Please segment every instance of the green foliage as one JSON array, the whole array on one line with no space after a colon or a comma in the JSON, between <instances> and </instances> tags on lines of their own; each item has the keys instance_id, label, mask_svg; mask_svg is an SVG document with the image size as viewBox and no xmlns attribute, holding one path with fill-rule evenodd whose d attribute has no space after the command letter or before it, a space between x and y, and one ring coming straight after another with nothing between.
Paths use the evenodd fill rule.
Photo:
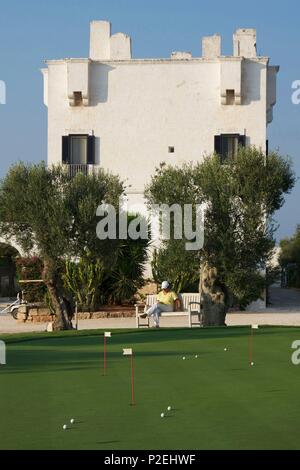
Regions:
<instances>
[{"instance_id":1,"label":"green foliage","mask_svg":"<svg viewBox=\"0 0 300 470\"><path fill-rule=\"evenodd\" d=\"M226 287L231 297L231 305L238 305L240 309L244 309L252 302L258 299L258 298L263 299L262 295L263 291L266 286L265 276L257 271L244 269L242 270L236 270L232 272L228 272L225 278L226 280Z\"/></svg>"},{"instance_id":2,"label":"green foliage","mask_svg":"<svg viewBox=\"0 0 300 470\"><path fill-rule=\"evenodd\" d=\"M10 262L14 261L19 255L18 251L15 248L8 244L4 243L0 243L0 260L2 260L4 259L9 261Z\"/></svg>"},{"instance_id":3,"label":"green foliage","mask_svg":"<svg viewBox=\"0 0 300 470\"><path fill-rule=\"evenodd\" d=\"M34 280L38 280L42 279L43 262L39 257L35 257L21 258L21 257L16 259L17 277L18 281ZM31 302L43 302L47 289L44 283L23 283L19 285L21 289L24 293L24 297L26 301Z\"/></svg>"},{"instance_id":4,"label":"green foliage","mask_svg":"<svg viewBox=\"0 0 300 470\"><path fill-rule=\"evenodd\" d=\"M90 309L94 307L95 303L95 297L97 290L101 288L105 274L105 270L102 262L99 260L94 261L90 258L81 258L78 263L73 262L69 260L66 261L65 272L62 276L64 283L66 289L71 292L73 296L81 307Z\"/></svg>"},{"instance_id":5,"label":"green foliage","mask_svg":"<svg viewBox=\"0 0 300 470\"><path fill-rule=\"evenodd\" d=\"M114 255L115 249L114 244L99 240L96 236L96 208L104 202L110 203L118 207L119 198L124 192L123 184L119 178L101 170L90 175L79 174L73 178L69 178L68 174L62 167L56 166L49 168L43 162L37 165L21 163L12 166L5 178L0 183L0 235L7 238L13 237L26 253L34 248L44 263L43 278L48 287L52 302L56 311L56 328L61 329L70 327L62 306L64 302L61 281L61 272L68 258L80 258L86 256L87 251L97 252L97 257L109 261Z\"/></svg>"},{"instance_id":6,"label":"green foliage","mask_svg":"<svg viewBox=\"0 0 300 470\"><path fill-rule=\"evenodd\" d=\"M155 281L159 286L164 280L168 280L171 284L174 291L178 293L189 292L197 292L199 287L199 256L193 252L185 250L185 240L172 240L163 242L163 246L160 250L155 249L152 264L152 273Z\"/></svg>"},{"instance_id":7,"label":"green foliage","mask_svg":"<svg viewBox=\"0 0 300 470\"><path fill-rule=\"evenodd\" d=\"M271 266L273 267L268 266L266 276L266 286L269 287L273 285L275 283L277 283L281 281L281 267L279 266Z\"/></svg>"},{"instance_id":8,"label":"green foliage","mask_svg":"<svg viewBox=\"0 0 300 470\"><path fill-rule=\"evenodd\" d=\"M270 258L274 243L273 235L276 228L273 218L274 213L284 204L284 195L291 191L295 183L295 177L290 160L273 152L267 158L261 150L247 147L240 148L236 157L222 163L217 155L206 157L201 162L194 164L186 164L181 167L162 165L157 170L145 192L148 204L205 204L205 236L204 247L199 254L201 263L206 262L217 269L219 280L243 306L260 296L265 283L261 273ZM181 262L178 256L177 265Z\"/></svg>"},{"instance_id":9,"label":"green foliage","mask_svg":"<svg viewBox=\"0 0 300 470\"><path fill-rule=\"evenodd\" d=\"M63 276L64 286L77 300L80 308L91 309L95 309L105 304L120 304L132 302L137 291L144 284L143 274L148 255L149 240L145 240L141 239L135 240L129 238L126 240L119 240L111 241L114 248L114 252L110 262L103 256L99 259L97 251L92 252L86 249L86 256L80 258L78 263L67 261L65 272ZM128 214L127 219L128 224L137 216Z\"/></svg>"},{"instance_id":10,"label":"green foliage","mask_svg":"<svg viewBox=\"0 0 300 470\"><path fill-rule=\"evenodd\" d=\"M54 308L52 300L48 290L48 288L44 296L44 303L48 308L51 315L55 315L55 308Z\"/></svg>"},{"instance_id":11,"label":"green foliage","mask_svg":"<svg viewBox=\"0 0 300 470\"><path fill-rule=\"evenodd\" d=\"M144 279L143 275L148 256L148 250L150 243L150 227L148 226L149 239L141 239L133 240L129 238L126 240L120 240L116 255L116 262L111 271L106 283L107 287L107 299L109 303L118 304L132 302L136 293L144 284ZM137 215L128 214L128 225Z\"/></svg>"},{"instance_id":12,"label":"green foliage","mask_svg":"<svg viewBox=\"0 0 300 470\"><path fill-rule=\"evenodd\" d=\"M98 206L103 203L112 205L117 209L119 205L119 199L124 191L123 184L117 177L100 169L96 172L87 176L79 172L75 178L71 179L64 192L65 198L65 204L71 216L72 222L70 229L69 237L70 245L69 250L74 257L86 257L89 253L92 257L101 258L106 265L110 267L115 261L115 257L118 244L118 240L100 240L96 235L96 228L99 218L96 214Z\"/></svg>"},{"instance_id":13,"label":"green foliage","mask_svg":"<svg viewBox=\"0 0 300 470\"><path fill-rule=\"evenodd\" d=\"M90 175L79 174L73 178L69 178L66 172L59 166L48 167L43 163L35 165L20 163L12 167L0 185L0 233L9 237L15 237L17 241L25 251L29 251L35 246L42 259L46 258L54 261L56 265L64 265L64 258L68 255L77 257L85 254L87 249L100 250L100 254L107 255L107 247L94 235L97 221L96 210L99 205L105 202L118 206L119 198L123 192L123 185L116 176L101 170Z\"/></svg>"},{"instance_id":14,"label":"green foliage","mask_svg":"<svg viewBox=\"0 0 300 470\"><path fill-rule=\"evenodd\" d=\"M300 288L300 225L298 225L295 234L290 238L283 239L280 244L281 251L279 261L281 266L287 273L288 287L295 287Z\"/></svg>"}]
</instances>

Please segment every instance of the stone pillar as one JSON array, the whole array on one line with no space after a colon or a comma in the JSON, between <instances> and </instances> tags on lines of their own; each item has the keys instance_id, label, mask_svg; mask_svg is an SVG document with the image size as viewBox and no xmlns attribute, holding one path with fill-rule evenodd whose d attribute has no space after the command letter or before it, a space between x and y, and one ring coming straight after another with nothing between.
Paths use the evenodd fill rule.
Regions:
<instances>
[{"instance_id":1,"label":"stone pillar","mask_svg":"<svg viewBox=\"0 0 300 470\"><path fill-rule=\"evenodd\" d=\"M90 59L97 61L106 60L110 60L110 46L111 26L110 22L104 21L92 21L90 25Z\"/></svg>"},{"instance_id":2,"label":"stone pillar","mask_svg":"<svg viewBox=\"0 0 300 470\"><path fill-rule=\"evenodd\" d=\"M221 56L221 36L216 34L212 36L203 37L202 40L202 54L203 58L208 59L213 59L217 58Z\"/></svg>"},{"instance_id":3,"label":"stone pillar","mask_svg":"<svg viewBox=\"0 0 300 470\"><path fill-rule=\"evenodd\" d=\"M253 58L257 58L256 39L256 29L238 29L233 36L233 42L234 56L238 57Z\"/></svg>"}]
</instances>

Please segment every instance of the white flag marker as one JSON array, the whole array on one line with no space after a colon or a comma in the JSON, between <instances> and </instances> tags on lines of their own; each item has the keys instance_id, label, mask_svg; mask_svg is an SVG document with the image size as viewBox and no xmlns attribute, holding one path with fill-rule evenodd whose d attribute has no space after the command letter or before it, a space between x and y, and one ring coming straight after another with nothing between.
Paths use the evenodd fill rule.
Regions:
<instances>
[{"instance_id":1,"label":"white flag marker","mask_svg":"<svg viewBox=\"0 0 300 470\"><path fill-rule=\"evenodd\" d=\"M258 330L259 326L256 324L252 324L251 327L251 332L249 338L249 361L251 366L255 365L254 364L253 359L253 344L254 334L254 330Z\"/></svg>"},{"instance_id":2,"label":"white flag marker","mask_svg":"<svg viewBox=\"0 0 300 470\"><path fill-rule=\"evenodd\" d=\"M132 348L126 348L128 349L123 349L123 355L126 356L131 356L133 355Z\"/></svg>"},{"instance_id":3,"label":"white flag marker","mask_svg":"<svg viewBox=\"0 0 300 470\"><path fill-rule=\"evenodd\" d=\"M134 377L134 359L133 352L132 348L126 348L124 349L123 350L123 356L127 356L130 357L131 369L131 406L135 406L135 396Z\"/></svg>"},{"instance_id":4,"label":"white flag marker","mask_svg":"<svg viewBox=\"0 0 300 470\"><path fill-rule=\"evenodd\" d=\"M103 375L106 375L107 365L107 342L106 338L110 338L111 336L111 332L104 332L104 371Z\"/></svg>"}]
</instances>

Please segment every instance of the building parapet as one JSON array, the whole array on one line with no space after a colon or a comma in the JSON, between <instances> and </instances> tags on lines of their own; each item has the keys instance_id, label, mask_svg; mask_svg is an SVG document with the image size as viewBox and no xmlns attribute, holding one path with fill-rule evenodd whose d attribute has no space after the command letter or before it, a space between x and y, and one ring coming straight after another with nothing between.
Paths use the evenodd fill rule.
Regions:
<instances>
[{"instance_id":1,"label":"building parapet","mask_svg":"<svg viewBox=\"0 0 300 470\"><path fill-rule=\"evenodd\" d=\"M242 59L241 57L227 56L224 55L217 58L210 59L202 57L193 57L187 60L187 58L183 58L175 60L171 58L133 58L129 60L102 60L97 61L84 58L80 58L54 59L45 60L45 65L61 65L67 62L78 61L87 61L92 64L95 63L106 65L116 64L121 65L135 64L139 64L172 63L174 64L182 62L187 63L204 63L208 62L215 63L222 61L239 61ZM269 57L265 56L259 56L252 60L265 64L269 63Z\"/></svg>"}]
</instances>

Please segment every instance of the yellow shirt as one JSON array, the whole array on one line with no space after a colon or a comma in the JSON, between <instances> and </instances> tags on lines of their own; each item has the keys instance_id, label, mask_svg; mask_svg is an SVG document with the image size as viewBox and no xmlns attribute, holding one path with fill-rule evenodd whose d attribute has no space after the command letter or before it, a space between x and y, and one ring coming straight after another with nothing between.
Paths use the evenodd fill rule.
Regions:
<instances>
[{"instance_id":1,"label":"yellow shirt","mask_svg":"<svg viewBox=\"0 0 300 470\"><path fill-rule=\"evenodd\" d=\"M172 291L170 291L166 293L163 292L165 291L161 291L157 296L157 301L165 305L171 305L175 302L174 301L178 299L178 297L176 293Z\"/></svg>"}]
</instances>

